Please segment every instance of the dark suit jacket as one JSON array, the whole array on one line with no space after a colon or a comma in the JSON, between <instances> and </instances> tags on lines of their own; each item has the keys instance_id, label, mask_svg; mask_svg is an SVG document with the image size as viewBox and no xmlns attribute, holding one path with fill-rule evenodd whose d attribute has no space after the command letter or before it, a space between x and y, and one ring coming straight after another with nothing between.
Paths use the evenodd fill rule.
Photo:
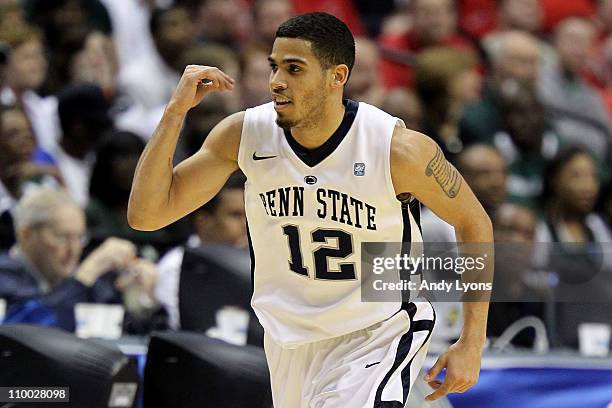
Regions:
<instances>
[{"instance_id":1,"label":"dark suit jacket","mask_svg":"<svg viewBox=\"0 0 612 408\"><path fill-rule=\"evenodd\" d=\"M32 323L58 327L71 331L75 330L74 307L77 303L85 302L90 303L121 303L121 295L114 287L114 281L116 274L110 273L103 276L91 287L87 287L73 277L66 279L48 293L43 293L35 276L30 272L26 263L19 259L6 255L0 255L0 298L7 300L7 314L5 318L5 323Z\"/></svg>"}]
</instances>

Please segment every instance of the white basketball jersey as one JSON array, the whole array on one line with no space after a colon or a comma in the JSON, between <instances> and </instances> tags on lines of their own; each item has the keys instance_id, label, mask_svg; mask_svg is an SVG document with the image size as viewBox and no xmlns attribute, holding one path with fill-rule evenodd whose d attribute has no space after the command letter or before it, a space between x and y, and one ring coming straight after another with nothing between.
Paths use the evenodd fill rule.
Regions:
<instances>
[{"instance_id":1,"label":"white basketball jersey","mask_svg":"<svg viewBox=\"0 0 612 408\"><path fill-rule=\"evenodd\" d=\"M360 289L361 267L361 242L381 242L422 241L419 228L409 210L403 210L393 188L390 170L390 148L393 131L398 119L370 105L350 101L346 102L346 113L339 128L324 145L310 152L302 147L275 123L277 115L271 103L246 110L238 157L239 166L247 177L245 188L245 200L254 272L254 290L252 305L263 327L273 339L285 348L338 336L368 327L388 318L401 308L400 302L362 302Z\"/></svg>"}]
</instances>

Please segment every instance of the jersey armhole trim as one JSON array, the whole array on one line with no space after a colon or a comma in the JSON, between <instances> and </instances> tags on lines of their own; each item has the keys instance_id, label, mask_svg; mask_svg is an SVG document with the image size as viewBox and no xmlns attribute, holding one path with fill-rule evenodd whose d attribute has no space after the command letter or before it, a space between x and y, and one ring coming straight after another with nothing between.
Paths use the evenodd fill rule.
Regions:
<instances>
[{"instance_id":1,"label":"jersey armhole trim","mask_svg":"<svg viewBox=\"0 0 612 408\"><path fill-rule=\"evenodd\" d=\"M387 145L387 151L385 156L386 164L385 162L386 172L387 188L392 199L396 201L398 205L401 205L400 201L397 199L397 195L393 184L391 166L391 152L393 140L395 129L398 124L405 128L405 125L402 119L397 118L393 118L396 120L391 132L389 143Z\"/></svg>"},{"instance_id":2,"label":"jersey armhole trim","mask_svg":"<svg viewBox=\"0 0 612 408\"><path fill-rule=\"evenodd\" d=\"M239 147L237 160L238 166L242 172L246 175L245 171L246 163L245 153L246 147L246 140L245 142L247 131L247 122L248 124L247 118L250 114L251 109L246 109L243 118L242 128L241 131Z\"/></svg>"}]
</instances>

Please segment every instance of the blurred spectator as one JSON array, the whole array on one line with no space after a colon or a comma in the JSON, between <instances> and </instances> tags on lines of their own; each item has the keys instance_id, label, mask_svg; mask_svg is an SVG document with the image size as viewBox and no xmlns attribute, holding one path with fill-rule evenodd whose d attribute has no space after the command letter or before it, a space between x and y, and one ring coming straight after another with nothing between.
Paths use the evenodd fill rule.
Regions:
<instances>
[{"instance_id":1,"label":"blurred spectator","mask_svg":"<svg viewBox=\"0 0 612 408\"><path fill-rule=\"evenodd\" d=\"M413 19L411 12L410 2L406 1L407 2L398 2L387 14L382 21L380 32L378 38L392 36L390 37L400 36L406 33L411 28Z\"/></svg>"},{"instance_id":2,"label":"blurred spectator","mask_svg":"<svg viewBox=\"0 0 612 408\"><path fill-rule=\"evenodd\" d=\"M498 151L489 145L479 144L466 147L457 155L455 165L482 205L492 219L496 211L506 198L506 183L507 177L505 161ZM429 209L425 207L421 218L424 242L456 242L454 227L441 219Z\"/></svg>"},{"instance_id":3,"label":"blurred spectator","mask_svg":"<svg viewBox=\"0 0 612 408\"><path fill-rule=\"evenodd\" d=\"M609 300L612 295L612 260L605 246L612 241L612 234L602 218L594 212L597 197L600 187L596 162L589 151L581 148L574 147L562 152L547 168L542 197L543 217L537 227L537 241L551 244L546 252L542 246L536 257L537 264L546 265L557 274L562 284L556 290L556 329L554 335L557 343L577 347L577 325L585 321L603 321L608 323L612 320L609 304L601 303L604 299ZM581 301L593 303L577 303Z\"/></svg>"},{"instance_id":4,"label":"blurred spectator","mask_svg":"<svg viewBox=\"0 0 612 408\"><path fill-rule=\"evenodd\" d=\"M599 0L598 3L597 14L595 22L596 22L597 28L599 34L600 40L605 38L611 34L612 34L612 0Z\"/></svg>"},{"instance_id":5,"label":"blurred spectator","mask_svg":"<svg viewBox=\"0 0 612 408\"><path fill-rule=\"evenodd\" d=\"M50 151L57 161L58 166L64 178L67 190L74 199L83 207L87 204L89 195L89 181L93 164L95 160L95 149L100 138L113 127L109 114L109 106L100 88L96 85L85 83L77 83L69 86L61 91L59 95L58 111L62 132L61 138L57 146Z\"/></svg>"},{"instance_id":6,"label":"blurred spectator","mask_svg":"<svg viewBox=\"0 0 612 408\"><path fill-rule=\"evenodd\" d=\"M184 7L174 6L167 9L157 9L152 12L150 23L150 29L157 52L151 55L151 59L141 59L124 68L121 73L120 83L122 88L130 98L133 103L145 110L155 109L166 104L169 100L177 84L184 67L180 66L182 61L181 57L185 50L194 43L195 30L191 17Z\"/></svg>"},{"instance_id":7,"label":"blurred spectator","mask_svg":"<svg viewBox=\"0 0 612 408\"><path fill-rule=\"evenodd\" d=\"M204 141L212 129L224 118L228 116L231 112L222 96L218 94L212 94L206 97L198 106L193 108L188 112L179 142L181 147L184 151L182 152L184 157L188 157L196 153L201 147Z\"/></svg>"},{"instance_id":8,"label":"blurred spectator","mask_svg":"<svg viewBox=\"0 0 612 408\"><path fill-rule=\"evenodd\" d=\"M181 230L185 223L179 222L158 231L150 232L134 231L127 223L127 206L133 177L140 156L146 144L137 136L131 133L119 131L105 136L99 143L96 150L96 159L92 169L89 185L90 198L86 210L88 235L95 242L100 242L109 237L116 237L129 240L141 248L153 246L160 250L165 250L169 245L173 246L183 238L179 235L184 235Z\"/></svg>"},{"instance_id":9,"label":"blurred spectator","mask_svg":"<svg viewBox=\"0 0 612 408\"><path fill-rule=\"evenodd\" d=\"M415 82L415 88L424 107L423 131L437 142L448 159L453 161L455 156L464 148L459 135L459 123L465 107L479 100L481 82L480 75L476 70L477 61L474 55L451 48L435 47L423 51L417 58Z\"/></svg>"},{"instance_id":10,"label":"blurred spectator","mask_svg":"<svg viewBox=\"0 0 612 408\"><path fill-rule=\"evenodd\" d=\"M253 23L254 37L255 41L259 42L269 49L271 49L274 41L277 28L284 22L296 14L292 0L256 0L253 5Z\"/></svg>"},{"instance_id":11,"label":"blurred spectator","mask_svg":"<svg viewBox=\"0 0 612 408\"><path fill-rule=\"evenodd\" d=\"M27 25L25 19L25 15L21 0L2 0L0 3L0 31L4 32L5 30L9 29L9 25L13 29L16 27Z\"/></svg>"},{"instance_id":12,"label":"blurred spectator","mask_svg":"<svg viewBox=\"0 0 612 408\"><path fill-rule=\"evenodd\" d=\"M509 202L502 204L499 208L493 221L493 225L495 230L495 241L505 243L514 243L529 244L528 248L531 252L534 248L534 243L537 220L537 216L534 210L530 207L515 203ZM526 258L521 259L521 264L528 262L531 257L527 256ZM518 280L512 284L519 284L522 282Z\"/></svg>"},{"instance_id":13,"label":"blurred spectator","mask_svg":"<svg viewBox=\"0 0 612 408\"><path fill-rule=\"evenodd\" d=\"M585 242L594 241L608 242L612 241L610 233L601 218L593 213L600 188L600 183L595 162L590 152L581 148L573 147L564 151L550 163L545 176L543 194L542 194L544 209L544 222L541 226L539 241L548 242Z\"/></svg>"},{"instance_id":14,"label":"blurred spectator","mask_svg":"<svg viewBox=\"0 0 612 408\"><path fill-rule=\"evenodd\" d=\"M542 181L547 164L554 158L562 147L559 137L551 128L546 118L544 106L537 99L536 94L524 87L520 86L515 88L502 89L498 102L502 127L493 137L493 143L504 157L508 165L508 190L511 197L533 206L542 192Z\"/></svg>"},{"instance_id":15,"label":"blurred spectator","mask_svg":"<svg viewBox=\"0 0 612 408\"><path fill-rule=\"evenodd\" d=\"M537 83L540 63L540 53L539 44L537 38L530 34L522 31L512 30L504 33L501 38L498 46L494 51L492 57L493 73L492 71L493 80L497 81L499 86L513 86L505 84L516 82L528 88L533 89Z\"/></svg>"},{"instance_id":16,"label":"blurred spectator","mask_svg":"<svg viewBox=\"0 0 612 408\"><path fill-rule=\"evenodd\" d=\"M265 103L271 101L271 95L268 82L271 70L268 59L271 49L262 44L252 43L241 51L240 58L241 73L239 90L240 88L242 109L244 109Z\"/></svg>"},{"instance_id":17,"label":"blurred spectator","mask_svg":"<svg viewBox=\"0 0 612 408\"><path fill-rule=\"evenodd\" d=\"M318 12L316 11L326 12L335 16L347 24L354 36L362 36L366 34L364 30L360 16L352 0L293 0L296 14L302 14L310 12Z\"/></svg>"},{"instance_id":18,"label":"blurred spectator","mask_svg":"<svg viewBox=\"0 0 612 408\"><path fill-rule=\"evenodd\" d=\"M116 236L128 239L139 231L133 231L127 224L126 216L127 206L133 175L139 158L145 146L144 142L135 135L128 132L117 132L107 136L101 140L96 150L96 159L92 169L89 185L89 191L90 199L86 209L88 233L95 237L103 237Z\"/></svg>"},{"instance_id":19,"label":"blurred spectator","mask_svg":"<svg viewBox=\"0 0 612 408\"><path fill-rule=\"evenodd\" d=\"M16 107L5 107L0 109L0 251L6 250L14 244L15 240L11 213L17 201L28 186L34 184L56 185L61 182L61 177L53 159L48 153L37 147L26 117L22 110Z\"/></svg>"},{"instance_id":20,"label":"blurred spectator","mask_svg":"<svg viewBox=\"0 0 612 408\"><path fill-rule=\"evenodd\" d=\"M546 163L552 159L560 149L561 141L548 122L543 104L539 101L536 88L541 49L536 38L524 32L516 31L508 31L500 35L499 43L493 55L493 70L486 83L482 100L467 108L460 124L460 137L465 144L484 143L494 145L506 160L509 172L508 189L511 196L526 203L538 196L542 188L541 181Z\"/></svg>"},{"instance_id":21,"label":"blurred spectator","mask_svg":"<svg viewBox=\"0 0 612 408\"><path fill-rule=\"evenodd\" d=\"M522 30L536 35L541 30L543 17L543 11L539 0L502 0L499 5L498 30L506 31L507 30Z\"/></svg>"},{"instance_id":22,"label":"blurred spectator","mask_svg":"<svg viewBox=\"0 0 612 408\"><path fill-rule=\"evenodd\" d=\"M539 64L539 50L536 38L526 33L515 31L505 32L501 38L499 46L492 56L492 72L486 81L482 98L479 102L467 108L461 123L461 138L465 144L476 143L492 143L495 133L499 131L502 126L502 119L499 110L499 97L503 89L515 89L522 87L534 94Z\"/></svg>"},{"instance_id":23,"label":"blurred spectator","mask_svg":"<svg viewBox=\"0 0 612 408\"><path fill-rule=\"evenodd\" d=\"M544 13L544 18L543 27L545 31L549 32L553 31L560 22L567 18L574 17L578 17L586 19L590 19L595 16L596 8L596 1L588 0L574 0L570 1L560 0L540 0Z\"/></svg>"},{"instance_id":24,"label":"blurred spectator","mask_svg":"<svg viewBox=\"0 0 612 408\"><path fill-rule=\"evenodd\" d=\"M27 194L19 203L15 211L15 222L18 245L7 254L0 256L0 297L6 299L9 307L6 322L35 323L59 327L71 331L75 329L74 306L79 302L102 303L121 303L121 293L135 286L144 294L150 296L157 280L157 271L152 263L136 258L136 249L130 242L113 238L108 240L80 263L80 259L85 231L85 217L78 205L64 193L43 188ZM119 270L123 271L121 276L117 275Z\"/></svg>"},{"instance_id":25,"label":"blurred spectator","mask_svg":"<svg viewBox=\"0 0 612 408\"><path fill-rule=\"evenodd\" d=\"M388 113L403 120L407 128L419 131L422 131L423 125L423 111L422 104L415 92L409 89L401 88L396 88L386 93L381 108Z\"/></svg>"},{"instance_id":26,"label":"blurred spectator","mask_svg":"<svg viewBox=\"0 0 612 408\"><path fill-rule=\"evenodd\" d=\"M381 31L383 21L386 16L391 14L395 10L402 5L402 2L398 2L394 0L378 0L374 2L369 0L354 0L353 2L358 11L365 29L365 30L369 37L374 38L378 37Z\"/></svg>"},{"instance_id":27,"label":"blurred spectator","mask_svg":"<svg viewBox=\"0 0 612 408\"><path fill-rule=\"evenodd\" d=\"M542 204L543 214L537 230L539 242L554 243L567 243L571 245L556 247L555 257L542 251L537 258L538 264L553 263L558 270L554 271L570 281L575 278L580 281L580 274L595 274L597 270L587 259L587 264L594 267L585 269L583 264L577 268L575 263L570 262L569 258L574 257L576 261L582 258L589 258L588 251L595 255L598 251L593 248L587 251L588 246L601 242L612 242L612 234L601 217L594 212L600 187L600 182L597 172L596 162L589 151L578 147L572 147L560 153L549 165L546 172L542 197ZM560 248L565 248L567 253L559 253ZM567 265L572 265L568 270Z\"/></svg>"},{"instance_id":28,"label":"blurred spectator","mask_svg":"<svg viewBox=\"0 0 612 408\"><path fill-rule=\"evenodd\" d=\"M594 26L589 21L578 18L569 18L559 23L555 30L553 43L558 55L557 60L548 62L542 68L539 84L539 93L547 108L548 113L552 118L555 129L566 144L586 147L599 160L603 162L610 162L610 140L609 119L606 110L598 93L581 78L589 58L589 54L594 44L595 36Z\"/></svg>"},{"instance_id":29,"label":"blurred spectator","mask_svg":"<svg viewBox=\"0 0 612 408\"><path fill-rule=\"evenodd\" d=\"M49 175L61 181L60 173L56 167L54 158L46 151L36 146L36 142L28 124L27 118L24 112L17 107L1 107L0 112L0 180L9 193L14 197L20 197L23 190L23 182L45 175Z\"/></svg>"},{"instance_id":30,"label":"blurred spectator","mask_svg":"<svg viewBox=\"0 0 612 408\"><path fill-rule=\"evenodd\" d=\"M112 23L113 31L112 35L114 44L116 48L117 57L120 70L133 63L143 59L150 60L155 52L155 46L149 29L149 25L151 10L154 2L149 0L145 1L139 0L100 0L106 8Z\"/></svg>"},{"instance_id":31,"label":"blurred spectator","mask_svg":"<svg viewBox=\"0 0 612 408\"><path fill-rule=\"evenodd\" d=\"M456 13L454 0L412 0L410 4L410 15L412 22L408 21L404 22L405 31L401 33L383 33L378 40L383 50L383 58L381 70L385 87L390 88L412 85L415 76L411 67L414 56L427 47L436 46L446 46L466 50L475 50L470 42L456 32Z\"/></svg>"},{"instance_id":32,"label":"blurred spectator","mask_svg":"<svg viewBox=\"0 0 612 408\"><path fill-rule=\"evenodd\" d=\"M599 2L598 13L598 17L595 22L598 32L598 36L594 50L591 53L591 58L587 79L592 84L598 88L607 107L609 116L612 116L612 0L603 0Z\"/></svg>"},{"instance_id":33,"label":"blurred spectator","mask_svg":"<svg viewBox=\"0 0 612 408\"><path fill-rule=\"evenodd\" d=\"M507 169L505 161L499 152L493 147L486 145L477 144L465 148L457 158L456 162L456 166L490 217L493 218L498 207L505 201L507 193L506 187L507 175Z\"/></svg>"},{"instance_id":34,"label":"blurred spectator","mask_svg":"<svg viewBox=\"0 0 612 408\"><path fill-rule=\"evenodd\" d=\"M543 19L543 12L540 0L503 0L499 7L499 16L496 30L490 33L483 38L481 42L484 49L489 56L495 54L505 33L513 31L518 31L527 33L533 35L533 39L537 41L540 49L541 58L550 58L554 53L552 47L545 42L537 39L541 34Z\"/></svg>"},{"instance_id":35,"label":"blurred spectator","mask_svg":"<svg viewBox=\"0 0 612 408\"><path fill-rule=\"evenodd\" d=\"M62 88L73 82L90 82L99 86L104 92L108 99L112 100L116 93L118 67L113 43L110 37L100 31L94 31L83 27L73 29L62 37L59 48L54 55L54 63L50 68L46 83L46 90L53 93L57 92Z\"/></svg>"},{"instance_id":36,"label":"blurred spectator","mask_svg":"<svg viewBox=\"0 0 612 408\"><path fill-rule=\"evenodd\" d=\"M44 42L49 60L49 77L40 91L46 95L56 93L64 84L59 82L58 78L67 75L62 71L68 71L66 52L71 52L65 49L66 44L80 32L94 30L110 35L112 31L110 20L107 12L103 5L97 0L24 0L24 7L29 20L41 29L44 35Z\"/></svg>"},{"instance_id":37,"label":"blurred spectator","mask_svg":"<svg viewBox=\"0 0 612 408\"><path fill-rule=\"evenodd\" d=\"M39 145L48 149L56 143L58 138L57 110L57 100L52 97L43 98L36 92L44 81L47 70L47 61L45 57L40 33L27 26L17 26L5 27L5 31L0 32L0 41L6 42L9 47L9 55L4 74L4 86L0 92L0 103L5 106L16 105L22 108L27 115L29 123Z\"/></svg>"},{"instance_id":38,"label":"blurred spectator","mask_svg":"<svg viewBox=\"0 0 612 408\"><path fill-rule=\"evenodd\" d=\"M197 31L196 36L201 41L221 44L235 49L239 48L240 42L248 38L252 34L251 17L247 6L247 2L243 0L181 0L176 3L183 4L188 8L190 13L194 18L195 27Z\"/></svg>"},{"instance_id":39,"label":"blurred spectator","mask_svg":"<svg viewBox=\"0 0 612 408\"><path fill-rule=\"evenodd\" d=\"M187 246L192 248L207 245L224 245L239 248L245 248L247 243L246 218L244 206L244 185L245 179L241 172L232 174L221 191L214 198L199 209L193 215L193 224L196 233L189 239ZM164 305L170 316L170 327L179 328L180 319L178 305L178 297L180 274L185 248L178 247L171 250L159 261L158 266L160 273L160 279L155 291L155 295L158 301Z\"/></svg>"},{"instance_id":40,"label":"blurred spectator","mask_svg":"<svg viewBox=\"0 0 612 408\"><path fill-rule=\"evenodd\" d=\"M112 28L107 11L99 0L23 0L24 6L28 19L38 26L43 30L46 44L52 53L58 50L57 46L60 44L62 36L76 28L87 27L99 30L107 34L112 33Z\"/></svg>"},{"instance_id":41,"label":"blurred spectator","mask_svg":"<svg viewBox=\"0 0 612 408\"><path fill-rule=\"evenodd\" d=\"M96 84L101 88L108 99L113 98L116 94L118 66L113 44L109 36L99 31L93 31L88 33L82 48L75 55L69 66L71 82L88 82Z\"/></svg>"},{"instance_id":42,"label":"blurred spectator","mask_svg":"<svg viewBox=\"0 0 612 408\"><path fill-rule=\"evenodd\" d=\"M377 44L373 41L365 37L358 37L355 42L356 46L355 64L351 72L350 80L345 89L345 96L351 99L368 103L375 106L380 107L384 99L385 90L382 85L382 80L379 74L380 70L380 55Z\"/></svg>"},{"instance_id":43,"label":"blurred spectator","mask_svg":"<svg viewBox=\"0 0 612 408\"><path fill-rule=\"evenodd\" d=\"M487 336L499 337L513 323L521 318L528 316L535 316L541 319L544 317L544 304L533 302L537 299L544 301L548 299L546 288L542 284L538 274L533 269L531 262L535 248L535 238L537 219L535 211L529 207L514 203L504 203L498 209L493 220L496 249L494 286L495 298L500 301L490 303L487 330ZM533 333L524 331L513 339L513 344L526 347L533 345Z\"/></svg>"},{"instance_id":44,"label":"blurred spectator","mask_svg":"<svg viewBox=\"0 0 612 408\"><path fill-rule=\"evenodd\" d=\"M118 94L117 85L117 76L118 72L117 59L114 46L109 36L99 31L93 31L88 33L84 45L74 57L69 67L71 75L71 82L89 82L98 85L102 90L107 99L111 100Z\"/></svg>"}]
</instances>

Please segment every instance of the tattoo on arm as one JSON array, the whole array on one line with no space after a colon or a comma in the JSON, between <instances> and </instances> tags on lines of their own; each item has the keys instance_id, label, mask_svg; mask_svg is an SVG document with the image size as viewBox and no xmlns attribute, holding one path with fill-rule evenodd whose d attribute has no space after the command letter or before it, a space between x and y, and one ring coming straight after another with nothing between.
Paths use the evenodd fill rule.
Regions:
<instances>
[{"instance_id":1,"label":"tattoo on arm","mask_svg":"<svg viewBox=\"0 0 612 408\"><path fill-rule=\"evenodd\" d=\"M462 182L462 178L458 172L446 159L439 146L434 156L429 162L425 170L426 177L433 176L442 189L449 198L453 198L458 195Z\"/></svg>"}]
</instances>

